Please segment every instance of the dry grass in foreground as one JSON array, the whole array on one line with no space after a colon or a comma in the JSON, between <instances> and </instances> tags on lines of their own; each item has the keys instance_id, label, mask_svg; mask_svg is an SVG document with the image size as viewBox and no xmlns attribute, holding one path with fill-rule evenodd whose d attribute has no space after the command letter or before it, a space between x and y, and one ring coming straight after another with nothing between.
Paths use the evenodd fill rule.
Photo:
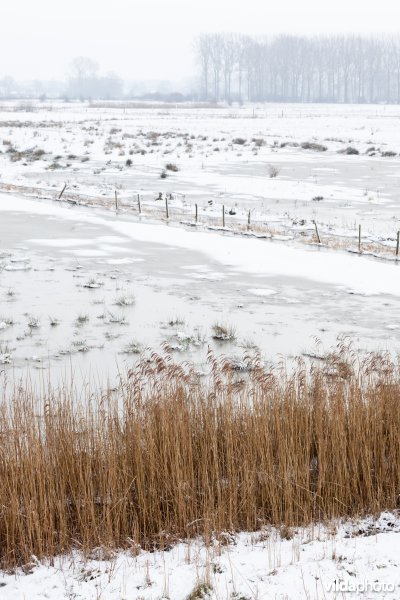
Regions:
<instances>
[{"instance_id":1,"label":"dry grass in foreground","mask_svg":"<svg viewBox=\"0 0 400 600\"><path fill-rule=\"evenodd\" d=\"M288 527L340 516L351 517L397 507L400 489L400 368L386 356L370 355L363 360L344 347L317 366L308 366L300 361L291 373L281 366L272 371L265 369L259 357L245 357L245 371L236 371L228 360L209 354L210 378L202 380L191 367L175 365L170 355L152 355L151 360L142 360L121 385L118 395L110 392L80 401L64 392L51 392L39 399L27 390L16 390L11 401L2 400L0 418L0 558L3 569L28 562L33 554L40 558L79 548L85 551L97 547L166 547L173 539L218 531L255 530L267 523Z\"/></svg>"}]
</instances>

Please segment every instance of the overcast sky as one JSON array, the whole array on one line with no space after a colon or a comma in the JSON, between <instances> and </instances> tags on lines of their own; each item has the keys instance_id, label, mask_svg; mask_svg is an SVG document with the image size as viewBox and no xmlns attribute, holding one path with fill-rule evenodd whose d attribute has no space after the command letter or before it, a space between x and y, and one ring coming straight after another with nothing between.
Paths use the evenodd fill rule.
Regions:
<instances>
[{"instance_id":1,"label":"overcast sky","mask_svg":"<svg viewBox=\"0 0 400 600\"><path fill-rule=\"evenodd\" d=\"M400 30L399 8L400 0L0 0L0 77L9 74L17 78L46 78L65 79L72 57L83 55L96 59L104 72L115 70L125 79L179 79L190 75L193 69L192 40L199 33L209 31L239 31L244 33L267 34L286 32L309 34L332 32L396 32Z\"/></svg>"}]
</instances>

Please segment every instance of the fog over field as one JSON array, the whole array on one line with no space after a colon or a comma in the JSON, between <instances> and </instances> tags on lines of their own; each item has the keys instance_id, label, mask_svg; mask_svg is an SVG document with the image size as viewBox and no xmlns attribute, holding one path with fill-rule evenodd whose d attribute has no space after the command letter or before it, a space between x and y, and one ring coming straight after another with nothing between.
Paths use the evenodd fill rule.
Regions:
<instances>
[{"instance_id":1,"label":"fog over field","mask_svg":"<svg viewBox=\"0 0 400 600\"><path fill-rule=\"evenodd\" d=\"M399 101L396 79L399 68L399 46L397 22L397 3L393 0L382 0L378 6L360 0L329 2L284 0L269 7L259 0L245 2L176 0L166 3L159 0L115 0L112 8L105 3L92 0L55 3L48 0L6 2L0 7L0 17L4 26L0 42L1 55L8 58L0 64L0 96L55 96L96 98L136 97L157 93L164 96L175 93L192 98L227 99L333 101L356 102ZM281 72L284 78L291 69L306 81L297 89L298 82L276 90L276 85L258 86L253 82L246 92L246 76L263 80L268 76L264 69ZM221 90L204 90L204 37L213 38L206 56L211 75L221 69ZM222 90L222 81L228 72L231 79L243 78L243 91ZM310 89L310 77L316 76L315 70L330 81L319 82L314 91ZM348 78L358 82L353 89L345 89ZM359 80L368 79L365 90ZM393 80L388 90L387 77ZM77 58L86 60L77 65Z\"/></svg>"},{"instance_id":2,"label":"fog over field","mask_svg":"<svg viewBox=\"0 0 400 600\"><path fill-rule=\"evenodd\" d=\"M395 1L280 2L176 1L64 2L5 0L0 7L0 310L0 600L315 600L341 598L400 598L400 264L400 32Z\"/></svg>"}]
</instances>

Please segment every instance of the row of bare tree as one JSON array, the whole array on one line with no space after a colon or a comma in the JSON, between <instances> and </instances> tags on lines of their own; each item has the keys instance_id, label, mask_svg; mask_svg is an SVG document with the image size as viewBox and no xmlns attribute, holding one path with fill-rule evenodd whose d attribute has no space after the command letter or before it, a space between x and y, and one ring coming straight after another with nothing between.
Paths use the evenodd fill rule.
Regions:
<instances>
[{"instance_id":1,"label":"row of bare tree","mask_svg":"<svg viewBox=\"0 0 400 600\"><path fill-rule=\"evenodd\" d=\"M358 35L339 35L311 37L282 35L272 38L261 39L239 34L202 34L195 40L195 50L200 72L200 94L203 99L218 101L268 101L370 103L381 102L400 103L400 36L367 37Z\"/></svg>"},{"instance_id":2,"label":"row of bare tree","mask_svg":"<svg viewBox=\"0 0 400 600\"><path fill-rule=\"evenodd\" d=\"M112 72L104 76L99 76L99 67L97 62L87 57L80 56L73 59L70 68L70 76L68 81L67 96L74 98L80 98L84 99L93 98L112 99L121 97L123 92L123 83L117 74Z\"/></svg>"}]
</instances>

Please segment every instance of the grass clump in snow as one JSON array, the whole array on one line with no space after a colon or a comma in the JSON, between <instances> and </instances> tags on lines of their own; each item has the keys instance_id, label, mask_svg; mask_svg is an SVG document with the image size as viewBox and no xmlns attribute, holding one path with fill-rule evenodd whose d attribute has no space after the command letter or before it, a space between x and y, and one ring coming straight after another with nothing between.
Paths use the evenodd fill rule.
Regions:
<instances>
[{"instance_id":1,"label":"grass clump in snow","mask_svg":"<svg viewBox=\"0 0 400 600\"><path fill-rule=\"evenodd\" d=\"M234 327L226 325L220 323L216 323L212 328L213 336L212 334L213 339L225 342L230 341L234 341L236 338L236 331Z\"/></svg>"},{"instance_id":2,"label":"grass clump in snow","mask_svg":"<svg viewBox=\"0 0 400 600\"><path fill-rule=\"evenodd\" d=\"M122 307L132 306L134 304L135 300L134 296L132 295L122 295L115 299L115 305Z\"/></svg>"},{"instance_id":3,"label":"grass clump in snow","mask_svg":"<svg viewBox=\"0 0 400 600\"><path fill-rule=\"evenodd\" d=\"M78 315L75 322L76 326L80 327L89 322L89 315L87 314L82 313Z\"/></svg>"},{"instance_id":4,"label":"grass clump in snow","mask_svg":"<svg viewBox=\"0 0 400 600\"><path fill-rule=\"evenodd\" d=\"M96 289L100 288L103 284L102 282L94 278L91 278L85 283L83 285L84 288L92 289Z\"/></svg>"},{"instance_id":5,"label":"grass clump in snow","mask_svg":"<svg viewBox=\"0 0 400 600\"><path fill-rule=\"evenodd\" d=\"M207 598L211 596L212 589L211 585L207 582L198 582L193 589L189 595L187 596L187 600L202 600Z\"/></svg>"},{"instance_id":6,"label":"grass clump in snow","mask_svg":"<svg viewBox=\"0 0 400 600\"><path fill-rule=\"evenodd\" d=\"M356 148L349 146L339 151L338 152L338 153L348 155L359 155L359 150L356 149Z\"/></svg>"},{"instance_id":7,"label":"grass clump in snow","mask_svg":"<svg viewBox=\"0 0 400 600\"><path fill-rule=\"evenodd\" d=\"M168 171L173 172L178 172L179 170L178 166L174 163L168 163L165 165L165 169Z\"/></svg>"},{"instance_id":8,"label":"grass clump in snow","mask_svg":"<svg viewBox=\"0 0 400 600\"><path fill-rule=\"evenodd\" d=\"M135 340L132 340L126 344L122 350L122 353L130 355L131 354L141 354L143 351L143 345L139 343L139 342Z\"/></svg>"},{"instance_id":9,"label":"grass clump in snow","mask_svg":"<svg viewBox=\"0 0 400 600\"><path fill-rule=\"evenodd\" d=\"M170 327L184 326L186 322L184 317L180 316L176 315L178 316L171 317L167 320L166 324L169 328Z\"/></svg>"},{"instance_id":10,"label":"grass clump in snow","mask_svg":"<svg viewBox=\"0 0 400 600\"><path fill-rule=\"evenodd\" d=\"M280 169L275 166L270 164L269 166L268 164L268 173L270 178L275 178L279 175L280 171Z\"/></svg>"},{"instance_id":11,"label":"grass clump in snow","mask_svg":"<svg viewBox=\"0 0 400 600\"><path fill-rule=\"evenodd\" d=\"M36 329L40 327L40 322L39 318L31 315L31 316L28 317L28 325L29 329Z\"/></svg>"},{"instance_id":12,"label":"grass clump in snow","mask_svg":"<svg viewBox=\"0 0 400 600\"><path fill-rule=\"evenodd\" d=\"M301 144L301 148L307 150L315 151L316 152L323 152L327 151L327 147L324 145L314 142L305 142Z\"/></svg>"}]
</instances>

